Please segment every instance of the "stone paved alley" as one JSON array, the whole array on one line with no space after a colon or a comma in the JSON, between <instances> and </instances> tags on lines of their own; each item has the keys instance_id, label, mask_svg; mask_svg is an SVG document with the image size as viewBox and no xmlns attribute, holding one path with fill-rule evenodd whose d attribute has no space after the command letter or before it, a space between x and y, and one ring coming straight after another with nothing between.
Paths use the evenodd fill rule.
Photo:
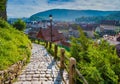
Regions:
<instances>
[{"instance_id":1,"label":"stone paved alley","mask_svg":"<svg viewBox=\"0 0 120 84\"><path fill-rule=\"evenodd\" d=\"M30 63L26 64L28 65L24 67L21 73L18 77L17 81L12 84L65 84L63 80L62 82L62 79L59 68L58 67L56 64L56 63L51 55L47 53L46 49L42 46L37 44L32 44L33 46L31 59L30 57ZM68 84L68 75L66 71L63 71L63 76L67 82L67 84Z\"/></svg>"}]
</instances>

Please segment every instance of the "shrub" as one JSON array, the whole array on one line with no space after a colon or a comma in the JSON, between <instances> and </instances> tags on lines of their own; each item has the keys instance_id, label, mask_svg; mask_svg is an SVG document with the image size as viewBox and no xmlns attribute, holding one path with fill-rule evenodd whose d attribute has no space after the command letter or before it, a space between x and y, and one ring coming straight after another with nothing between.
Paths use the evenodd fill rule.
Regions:
<instances>
[{"instance_id":1,"label":"shrub","mask_svg":"<svg viewBox=\"0 0 120 84\"><path fill-rule=\"evenodd\" d=\"M14 21L13 27L14 27L19 30L22 31L26 28L26 23L20 19L18 19L15 23Z\"/></svg>"},{"instance_id":2,"label":"shrub","mask_svg":"<svg viewBox=\"0 0 120 84\"><path fill-rule=\"evenodd\" d=\"M115 47L110 45L106 41L102 40L100 44L95 44L95 42L90 40L86 38L84 34L83 35L81 28L80 31L80 38L77 39L75 38L72 39L71 51L72 57L73 55L75 59L76 57L77 63L77 69L78 67L80 71L90 84L118 84L119 81L120 83L120 60L117 55L116 52ZM77 80L77 84L81 83L82 82L81 80Z\"/></svg>"}]
</instances>

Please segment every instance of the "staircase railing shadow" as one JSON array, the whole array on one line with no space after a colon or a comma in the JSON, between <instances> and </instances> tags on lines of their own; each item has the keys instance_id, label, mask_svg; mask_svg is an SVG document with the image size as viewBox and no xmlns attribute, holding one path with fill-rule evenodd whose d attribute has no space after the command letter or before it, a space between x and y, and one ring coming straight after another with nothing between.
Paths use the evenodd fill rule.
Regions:
<instances>
[{"instance_id":1,"label":"staircase railing shadow","mask_svg":"<svg viewBox=\"0 0 120 84\"><path fill-rule=\"evenodd\" d=\"M55 79L54 84L61 84L63 79L62 75L63 76L64 69L61 70L59 70L56 78Z\"/></svg>"}]
</instances>

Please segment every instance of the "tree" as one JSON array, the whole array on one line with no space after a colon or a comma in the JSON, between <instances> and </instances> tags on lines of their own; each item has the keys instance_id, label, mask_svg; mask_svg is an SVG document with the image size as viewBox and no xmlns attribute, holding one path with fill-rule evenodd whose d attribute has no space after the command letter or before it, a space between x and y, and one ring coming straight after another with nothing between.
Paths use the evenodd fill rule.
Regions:
<instances>
[{"instance_id":1,"label":"tree","mask_svg":"<svg viewBox=\"0 0 120 84\"><path fill-rule=\"evenodd\" d=\"M14 27L19 30L22 31L26 28L26 23L20 19L18 19L15 23L14 21L13 27Z\"/></svg>"},{"instance_id":2,"label":"tree","mask_svg":"<svg viewBox=\"0 0 120 84\"><path fill-rule=\"evenodd\" d=\"M79 26L78 27L80 33L80 37L78 38L74 38L73 36L72 40L72 44L70 45L72 45L71 50L71 55L76 58L76 59L79 63L80 59L82 59L81 56L81 54L84 58L86 56L87 52L86 53L89 41L85 35L85 34Z\"/></svg>"},{"instance_id":3,"label":"tree","mask_svg":"<svg viewBox=\"0 0 120 84\"><path fill-rule=\"evenodd\" d=\"M83 33L82 29L78 30L80 31L80 36L79 38L75 38L73 37L71 44L71 56L75 58L77 62L77 67L80 71L84 77L85 77L89 84L118 84L119 81L120 83L120 60L117 55L116 53L115 46L112 46L104 40L103 41L102 39L100 44L96 44L96 42L85 37L84 33ZM81 84L82 80L80 79L75 81L77 81L77 83L75 84Z\"/></svg>"},{"instance_id":4,"label":"tree","mask_svg":"<svg viewBox=\"0 0 120 84\"><path fill-rule=\"evenodd\" d=\"M120 31L120 27L116 27L115 31L117 35Z\"/></svg>"},{"instance_id":5,"label":"tree","mask_svg":"<svg viewBox=\"0 0 120 84\"><path fill-rule=\"evenodd\" d=\"M7 20L7 14L6 10L7 0L0 0L0 17L4 19L5 20Z\"/></svg>"}]
</instances>

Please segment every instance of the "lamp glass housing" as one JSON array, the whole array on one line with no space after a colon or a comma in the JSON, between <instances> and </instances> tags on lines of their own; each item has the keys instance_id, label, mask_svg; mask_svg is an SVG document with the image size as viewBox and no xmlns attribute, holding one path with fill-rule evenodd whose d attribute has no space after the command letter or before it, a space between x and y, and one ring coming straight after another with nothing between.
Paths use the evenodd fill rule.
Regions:
<instances>
[{"instance_id":1,"label":"lamp glass housing","mask_svg":"<svg viewBox=\"0 0 120 84\"><path fill-rule=\"evenodd\" d=\"M50 16L49 14L49 19L52 20L53 19L51 14Z\"/></svg>"}]
</instances>

